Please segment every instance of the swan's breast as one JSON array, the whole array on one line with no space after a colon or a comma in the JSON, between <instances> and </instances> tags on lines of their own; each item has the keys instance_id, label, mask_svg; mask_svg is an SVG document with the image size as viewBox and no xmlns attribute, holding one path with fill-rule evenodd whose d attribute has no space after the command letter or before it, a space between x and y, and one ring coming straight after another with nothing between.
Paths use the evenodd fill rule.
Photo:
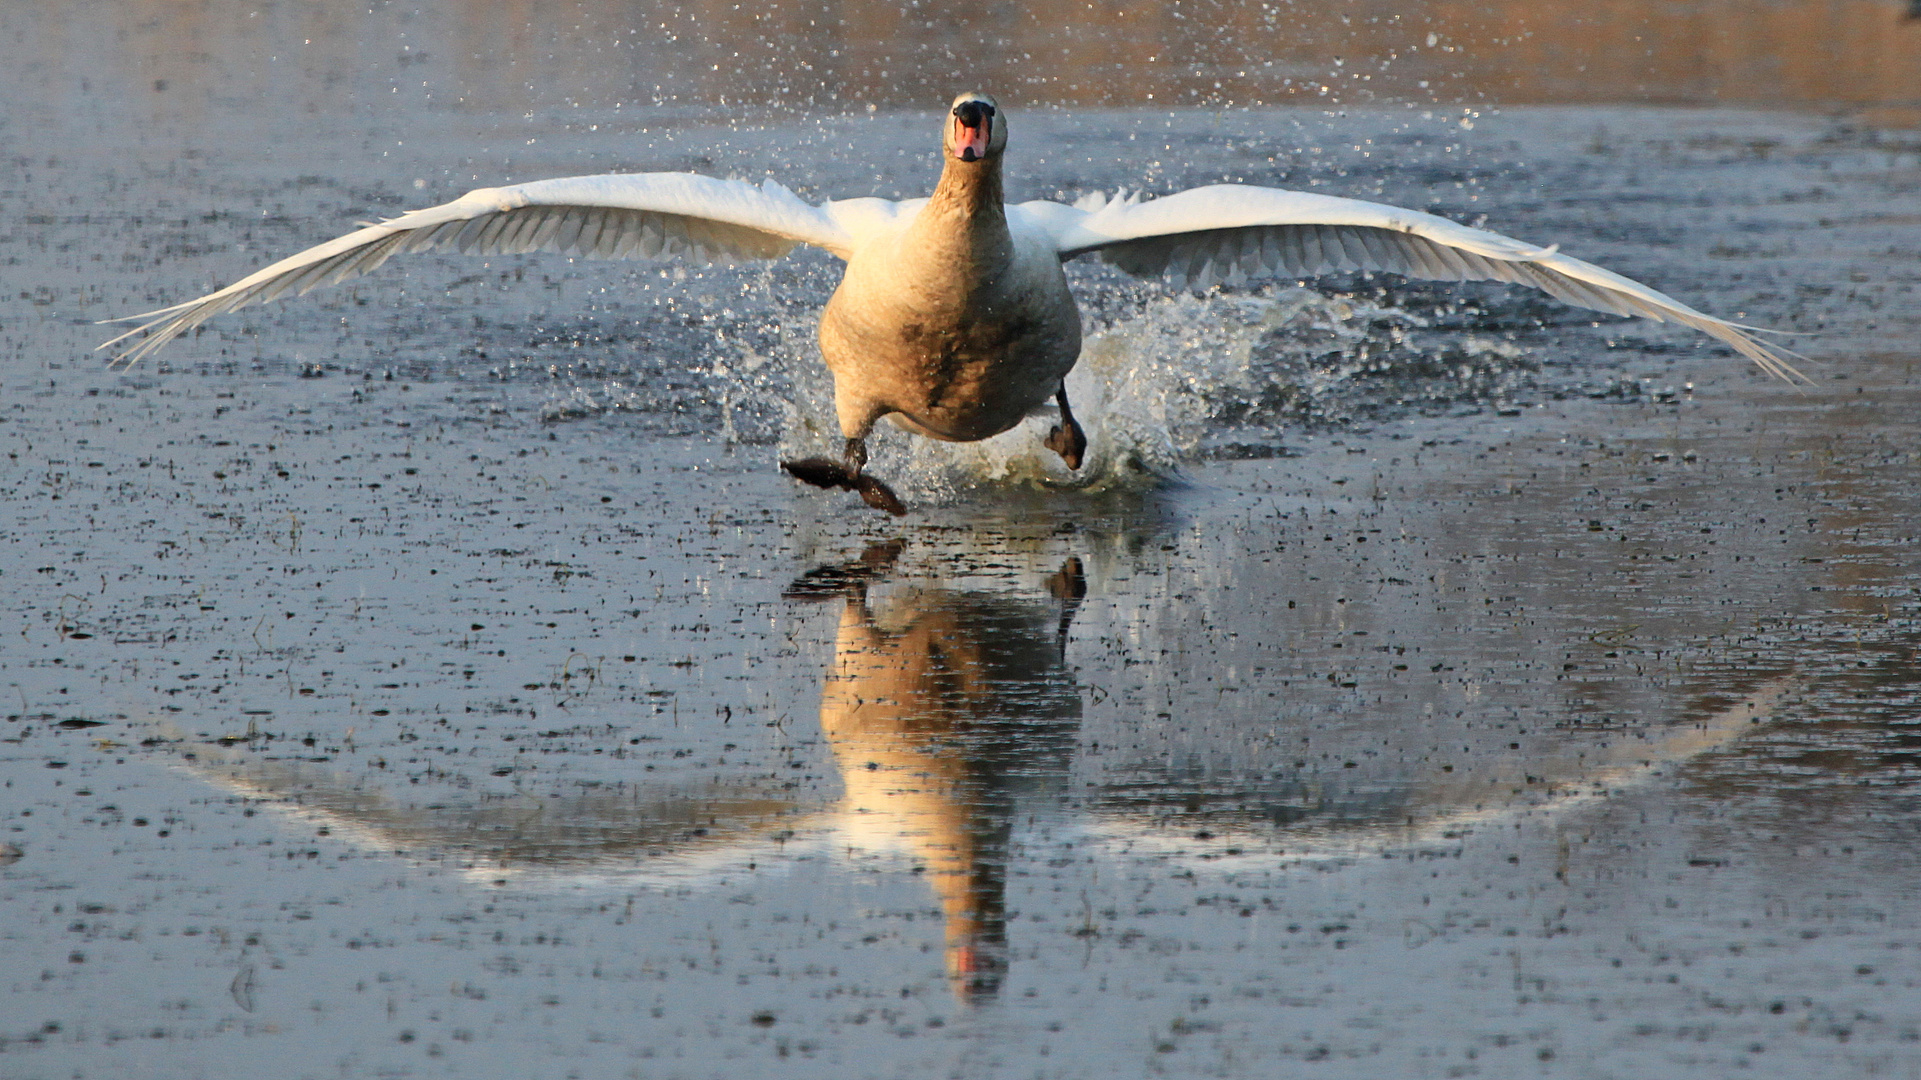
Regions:
<instances>
[{"instance_id":1,"label":"swan's breast","mask_svg":"<svg viewBox=\"0 0 1921 1080\"><path fill-rule=\"evenodd\" d=\"M822 316L822 353L835 376L837 397L865 401L873 417L896 412L914 429L943 439L974 440L1002 432L1051 398L1080 352L1080 320L1050 237L1026 229L1009 235L997 258L979 258L978 248L933 240L909 223L888 235L876 236L851 256L844 279Z\"/></svg>"}]
</instances>

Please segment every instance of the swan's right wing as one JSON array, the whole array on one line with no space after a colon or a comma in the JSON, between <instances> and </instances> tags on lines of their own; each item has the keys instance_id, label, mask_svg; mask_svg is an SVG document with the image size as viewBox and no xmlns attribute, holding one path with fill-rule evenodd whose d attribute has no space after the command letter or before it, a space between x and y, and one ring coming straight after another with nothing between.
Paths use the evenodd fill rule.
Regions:
<instances>
[{"instance_id":1,"label":"swan's right wing","mask_svg":"<svg viewBox=\"0 0 1921 1080\"><path fill-rule=\"evenodd\" d=\"M829 208L811 206L771 179L759 186L687 173L650 173L562 178L473 191L450 203L407 213L302 251L212 293L178 305L113 321L138 321L138 325L100 346L106 349L143 332L147 335L114 358L132 364L216 315L290 294L298 295L369 272L397 253L444 250L479 255L550 251L590 257L656 259L686 257L698 261L777 258L803 242L846 258L854 239Z\"/></svg>"},{"instance_id":2,"label":"swan's right wing","mask_svg":"<svg viewBox=\"0 0 1921 1080\"><path fill-rule=\"evenodd\" d=\"M1792 353L1754 337L1753 328L1708 315L1639 282L1560 252L1414 210L1314 193L1238 185L1214 185L1150 200L1085 200L1076 206L1024 204L1046 220L1063 261L1090 252L1130 273L1147 277L1165 276L1189 284L1232 282L1258 276L1307 276L1334 270L1384 271L1433 280L1493 280L1532 286L1570 304L1606 312L1684 324L1720 339L1770 373L1787 381L1808 381L1788 360Z\"/></svg>"}]
</instances>

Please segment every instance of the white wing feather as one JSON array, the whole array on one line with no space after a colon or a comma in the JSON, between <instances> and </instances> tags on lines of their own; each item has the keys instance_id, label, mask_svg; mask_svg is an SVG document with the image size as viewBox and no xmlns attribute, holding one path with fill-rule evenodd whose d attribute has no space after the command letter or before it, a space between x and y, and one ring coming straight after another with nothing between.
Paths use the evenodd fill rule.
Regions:
<instances>
[{"instance_id":1,"label":"white wing feather","mask_svg":"<svg viewBox=\"0 0 1921 1080\"><path fill-rule=\"evenodd\" d=\"M449 250L478 255L547 251L591 257L657 259L685 257L698 261L777 258L803 242L846 258L854 239L827 208L811 206L771 179L759 186L684 173L651 173L564 178L473 191L452 202L407 213L302 251L205 296L163 309L112 321L138 321L138 325L100 346L104 350L145 331L146 336L114 358L132 364L216 315L365 274L401 252Z\"/></svg>"},{"instance_id":2,"label":"white wing feather","mask_svg":"<svg viewBox=\"0 0 1921 1080\"><path fill-rule=\"evenodd\" d=\"M1093 252L1129 273L1147 277L1166 276L1188 284L1232 283L1260 275L1306 276L1332 270L1384 271L1435 280L1496 280L1532 286L1571 304L1600 311L1684 324L1721 340L1771 374L1789 381L1808 381L1787 359L1795 354L1753 337L1755 329L1708 315L1638 282L1568 255L1418 211L1320 194L1236 185L1214 185L1140 203L1119 199L1050 215L1062 260Z\"/></svg>"}]
</instances>

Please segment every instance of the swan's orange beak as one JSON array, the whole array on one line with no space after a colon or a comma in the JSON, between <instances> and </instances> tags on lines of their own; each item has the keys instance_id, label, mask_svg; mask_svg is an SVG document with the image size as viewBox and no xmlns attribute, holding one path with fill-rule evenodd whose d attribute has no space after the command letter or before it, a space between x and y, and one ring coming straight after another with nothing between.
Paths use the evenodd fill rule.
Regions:
<instances>
[{"instance_id":1,"label":"swan's orange beak","mask_svg":"<svg viewBox=\"0 0 1921 1080\"><path fill-rule=\"evenodd\" d=\"M955 108L952 115L953 123L953 153L962 161L971 162L983 159L987 154L990 142L994 112L992 107L977 101L966 101Z\"/></svg>"}]
</instances>

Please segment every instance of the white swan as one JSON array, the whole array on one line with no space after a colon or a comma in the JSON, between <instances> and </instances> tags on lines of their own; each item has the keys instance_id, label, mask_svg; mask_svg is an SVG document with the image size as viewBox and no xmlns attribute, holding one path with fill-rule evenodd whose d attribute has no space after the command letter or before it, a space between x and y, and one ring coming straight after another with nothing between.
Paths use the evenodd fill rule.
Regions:
<instances>
[{"instance_id":1,"label":"white swan","mask_svg":"<svg viewBox=\"0 0 1921 1080\"><path fill-rule=\"evenodd\" d=\"M1803 380L1785 350L1756 339L1751 328L1707 315L1640 283L1564 254L1421 212L1346 198L1251 186L1215 184L1148 201L1095 195L1070 206L1048 201L1005 205L1000 172L1008 125L991 96L969 92L956 98L944 123L944 169L932 197L903 202L861 197L811 206L771 180L757 186L684 173L618 174L558 179L473 191L450 203L411 212L303 251L198 299L122 320L139 323L101 348L147 333L115 357L132 364L215 315L367 273L397 253L441 249L481 255L541 251L614 258L772 259L808 243L846 260L846 271L821 318L820 342L833 377L845 458L783 462L783 468L809 484L855 490L871 505L901 514L901 504L885 484L864 474L865 438L881 417L933 439L972 441L1000 434L1055 399L1061 416L1045 443L1078 470L1086 443L1068 407L1062 380L1078 359L1081 321L1061 264L1092 252L1129 273L1198 285L1266 275L1305 276L1328 270L1371 270L1439 280L1495 280L1533 286L1576 306L1688 325L1720 339L1776 377Z\"/></svg>"}]
</instances>

